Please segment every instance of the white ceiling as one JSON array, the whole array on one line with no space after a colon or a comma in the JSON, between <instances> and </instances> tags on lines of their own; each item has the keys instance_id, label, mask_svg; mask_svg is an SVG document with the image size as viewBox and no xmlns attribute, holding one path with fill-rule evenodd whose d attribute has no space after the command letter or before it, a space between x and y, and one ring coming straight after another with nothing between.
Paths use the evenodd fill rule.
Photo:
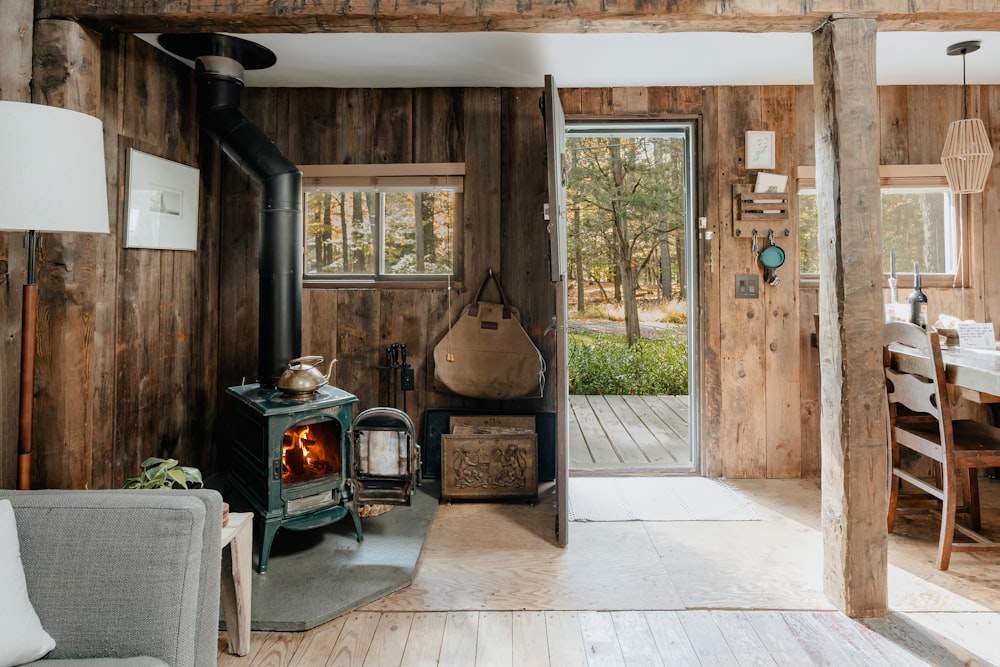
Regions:
<instances>
[{"instance_id":1,"label":"white ceiling","mask_svg":"<svg viewBox=\"0 0 1000 667\"><path fill-rule=\"evenodd\" d=\"M247 87L356 87L369 88L465 86L540 87L545 74L553 74L559 87L810 84L812 80L812 36L807 33L635 33L541 34L535 33L479 32L471 33L403 33L259 34L239 35L275 51L278 63L270 69L246 72ZM879 84L962 84L962 58L946 55L947 45L973 39L983 40L982 50L967 56L968 84L1000 84L1000 32L883 32L877 36L877 76ZM154 44L156 35L139 35Z\"/></svg>"}]
</instances>

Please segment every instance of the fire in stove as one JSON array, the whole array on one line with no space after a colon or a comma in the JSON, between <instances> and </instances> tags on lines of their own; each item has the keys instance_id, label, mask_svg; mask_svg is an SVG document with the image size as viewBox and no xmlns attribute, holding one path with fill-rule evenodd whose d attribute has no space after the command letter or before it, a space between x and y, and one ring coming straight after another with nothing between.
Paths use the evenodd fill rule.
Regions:
<instances>
[{"instance_id":1,"label":"fire in stove","mask_svg":"<svg viewBox=\"0 0 1000 667\"><path fill-rule=\"evenodd\" d=\"M340 432L339 425L335 420L298 426L288 429L283 436L282 447L282 484L290 484L304 482L340 472Z\"/></svg>"}]
</instances>

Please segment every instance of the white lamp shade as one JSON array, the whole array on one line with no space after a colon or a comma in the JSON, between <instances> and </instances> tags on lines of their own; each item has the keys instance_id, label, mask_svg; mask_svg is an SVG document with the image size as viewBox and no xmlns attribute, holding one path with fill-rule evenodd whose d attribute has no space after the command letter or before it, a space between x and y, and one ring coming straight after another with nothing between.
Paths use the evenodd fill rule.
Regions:
<instances>
[{"instance_id":1,"label":"white lamp shade","mask_svg":"<svg viewBox=\"0 0 1000 667\"><path fill-rule=\"evenodd\" d=\"M37 104L0 101L0 230L31 230L47 232L70 232L109 233L108 201L102 121L84 113Z\"/></svg>"},{"instance_id":2,"label":"white lamp shade","mask_svg":"<svg viewBox=\"0 0 1000 667\"><path fill-rule=\"evenodd\" d=\"M989 172L992 167L994 153L986 130L982 120L976 118L955 121L950 124L941 157L951 192L958 194L978 193L983 191Z\"/></svg>"}]
</instances>

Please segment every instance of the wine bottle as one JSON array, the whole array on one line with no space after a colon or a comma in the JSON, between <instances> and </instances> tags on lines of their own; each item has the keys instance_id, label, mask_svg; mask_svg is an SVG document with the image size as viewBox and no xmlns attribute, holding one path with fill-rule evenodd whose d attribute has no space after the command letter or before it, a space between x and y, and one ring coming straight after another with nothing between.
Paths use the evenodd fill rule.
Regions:
<instances>
[{"instance_id":1,"label":"wine bottle","mask_svg":"<svg viewBox=\"0 0 1000 667\"><path fill-rule=\"evenodd\" d=\"M910 322L926 329L927 325L928 300L922 289L922 282L918 263L914 261L914 287L908 298L910 309Z\"/></svg>"}]
</instances>

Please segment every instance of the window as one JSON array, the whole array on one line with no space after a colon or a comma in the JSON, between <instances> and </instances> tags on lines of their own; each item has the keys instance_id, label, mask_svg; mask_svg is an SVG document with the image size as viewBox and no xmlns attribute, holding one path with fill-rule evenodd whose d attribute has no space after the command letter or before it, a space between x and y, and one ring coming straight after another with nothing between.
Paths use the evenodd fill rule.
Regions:
<instances>
[{"instance_id":1,"label":"window","mask_svg":"<svg viewBox=\"0 0 1000 667\"><path fill-rule=\"evenodd\" d=\"M350 165L302 167L304 196L303 209L305 254L304 271L306 279L346 281L403 280L452 276L456 263L456 236L461 216L464 164L413 164L409 165Z\"/></svg>"},{"instance_id":2,"label":"window","mask_svg":"<svg viewBox=\"0 0 1000 667\"><path fill-rule=\"evenodd\" d=\"M882 271L888 275L890 268L890 252L895 254L896 270L901 276L910 274L914 262L918 263L922 274L932 280L936 277L940 286L956 284L961 263L962 226L956 205L956 198L947 188L942 167L938 165L907 165L881 168L882 238ZM800 167L798 173L798 214L800 237L800 272L804 277L817 276L819 271L818 230L814 168Z\"/></svg>"}]
</instances>

